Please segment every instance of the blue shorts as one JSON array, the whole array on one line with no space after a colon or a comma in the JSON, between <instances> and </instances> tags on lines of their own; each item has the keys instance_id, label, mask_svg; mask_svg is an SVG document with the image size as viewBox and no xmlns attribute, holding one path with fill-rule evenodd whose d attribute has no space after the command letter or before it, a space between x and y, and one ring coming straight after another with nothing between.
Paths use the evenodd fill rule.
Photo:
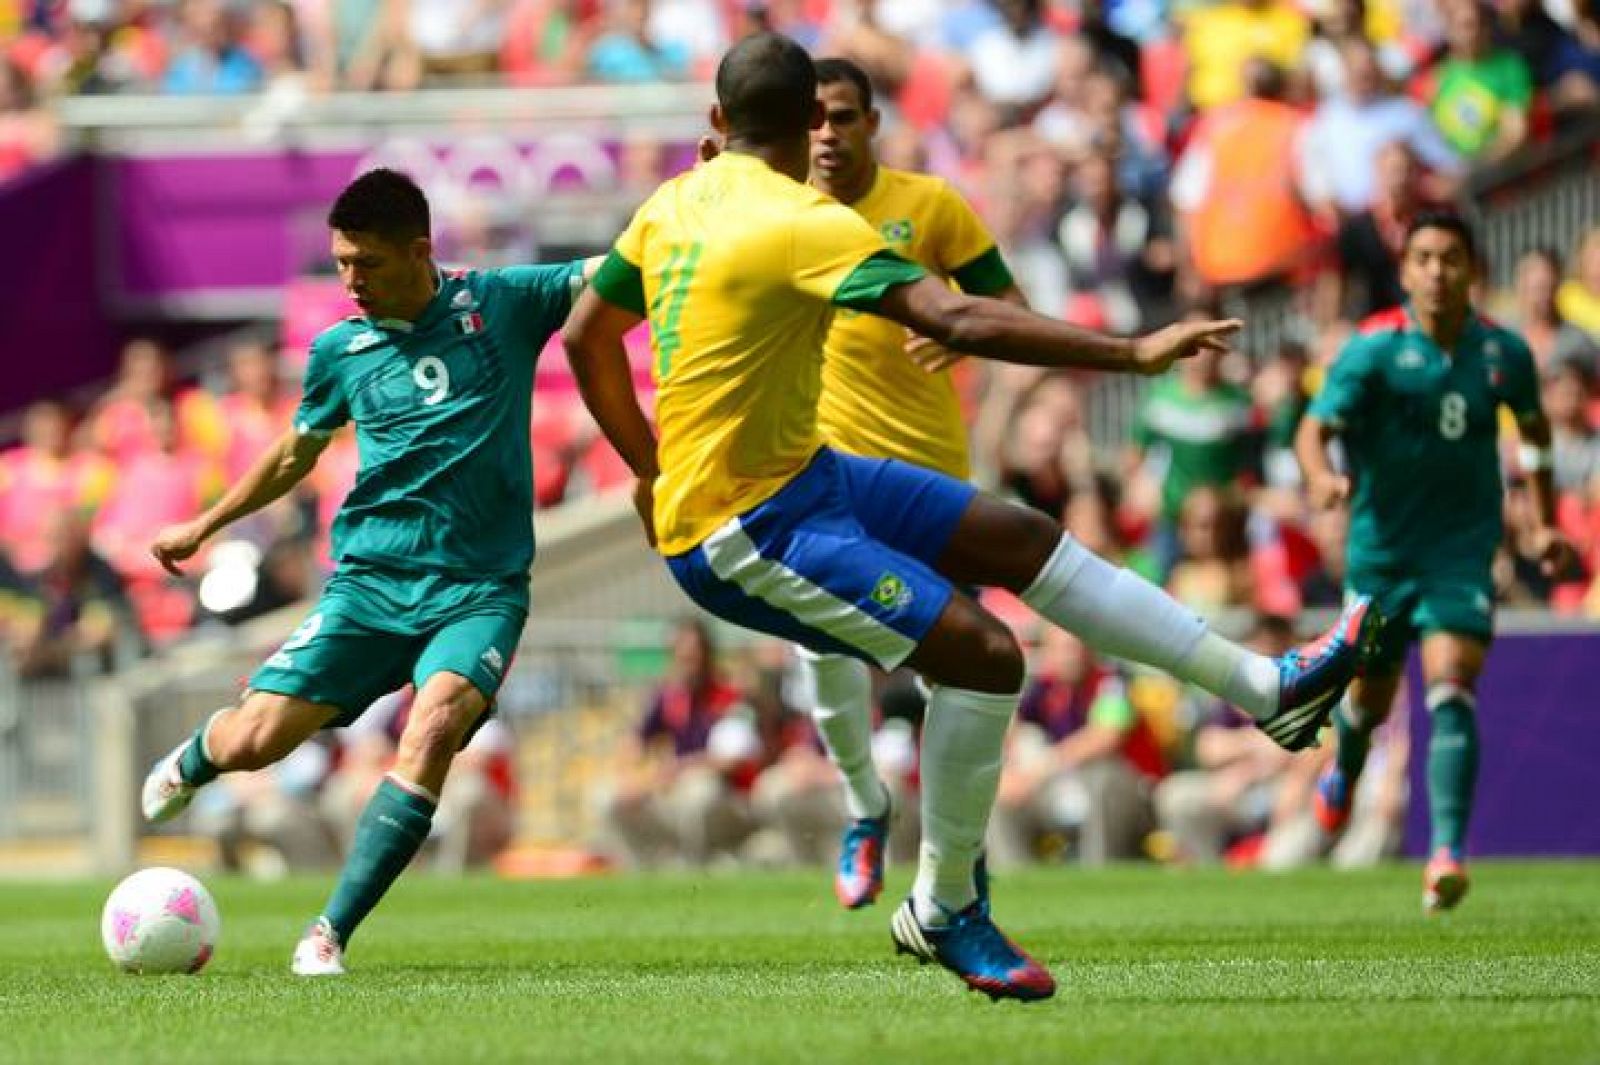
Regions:
<instances>
[{"instance_id":1,"label":"blue shorts","mask_svg":"<svg viewBox=\"0 0 1600 1065\"><path fill-rule=\"evenodd\" d=\"M799 475L771 498L722 526L690 551L666 559L675 579L694 602L722 619L801 644L818 653L848 654L891 670L905 661L942 613L953 591L951 583L933 569L976 491L964 481L898 461L860 458L823 448Z\"/></svg>"}]
</instances>

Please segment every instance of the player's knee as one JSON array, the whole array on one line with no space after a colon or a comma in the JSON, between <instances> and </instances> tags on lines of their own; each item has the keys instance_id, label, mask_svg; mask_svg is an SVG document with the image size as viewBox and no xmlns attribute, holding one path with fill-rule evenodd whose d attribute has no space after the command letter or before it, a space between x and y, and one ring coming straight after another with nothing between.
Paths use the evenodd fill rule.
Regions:
<instances>
[{"instance_id":1,"label":"player's knee","mask_svg":"<svg viewBox=\"0 0 1600 1065\"><path fill-rule=\"evenodd\" d=\"M1008 507L1007 555L1016 561L1014 565L1006 567L1002 586L1015 593L1019 594L1034 583L1056 550L1063 535L1062 527L1046 515L1030 507L1017 505Z\"/></svg>"},{"instance_id":2,"label":"player's knee","mask_svg":"<svg viewBox=\"0 0 1600 1065\"><path fill-rule=\"evenodd\" d=\"M981 630L976 639L972 661L974 676L970 687L975 690L995 694L1011 694L1021 690L1025 677L1025 658L1013 634L998 622Z\"/></svg>"},{"instance_id":3,"label":"player's knee","mask_svg":"<svg viewBox=\"0 0 1600 1065\"><path fill-rule=\"evenodd\" d=\"M399 746L399 758L403 765L420 762L431 763L452 758L468 728L481 710L470 704L469 699L451 699L415 705Z\"/></svg>"}]
</instances>

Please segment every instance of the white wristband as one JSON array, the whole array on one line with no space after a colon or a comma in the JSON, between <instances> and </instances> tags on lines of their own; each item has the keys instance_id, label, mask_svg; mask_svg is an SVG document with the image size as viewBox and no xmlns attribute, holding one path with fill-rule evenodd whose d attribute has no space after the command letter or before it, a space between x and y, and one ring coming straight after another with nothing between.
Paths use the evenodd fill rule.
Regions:
<instances>
[{"instance_id":1,"label":"white wristband","mask_svg":"<svg viewBox=\"0 0 1600 1065\"><path fill-rule=\"evenodd\" d=\"M1553 466L1553 448L1529 444L1522 444L1519 449L1520 465L1524 473L1532 473L1550 470Z\"/></svg>"}]
</instances>

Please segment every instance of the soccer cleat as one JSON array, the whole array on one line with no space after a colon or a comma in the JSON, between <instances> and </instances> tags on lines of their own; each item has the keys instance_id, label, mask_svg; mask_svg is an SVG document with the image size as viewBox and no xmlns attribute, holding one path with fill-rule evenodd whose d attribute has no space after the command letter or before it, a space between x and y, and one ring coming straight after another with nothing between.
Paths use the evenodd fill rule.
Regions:
<instances>
[{"instance_id":1,"label":"soccer cleat","mask_svg":"<svg viewBox=\"0 0 1600 1065\"><path fill-rule=\"evenodd\" d=\"M296 947L292 962L292 973L302 976L327 976L344 975L343 952L336 933L326 918L319 916L308 928L305 934Z\"/></svg>"},{"instance_id":2,"label":"soccer cleat","mask_svg":"<svg viewBox=\"0 0 1600 1065\"><path fill-rule=\"evenodd\" d=\"M1469 881L1463 862L1446 847L1440 847L1427 864L1424 874L1423 906L1425 914L1432 915L1453 909L1465 896L1469 887Z\"/></svg>"},{"instance_id":3,"label":"soccer cleat","mask_svg":"<svg viewBox=\"0 0 1600 1065\"><path fill-rule=\"evenodd\" d=\"M884 887L884 866L892 807L880 817L855 818L847 827L843 837L834 884L835 895L846 909L861 909L875 902Z\"/></svg>"},{"instance_id":4,"label":"soccer cleat","mask_svg":"<svg viewBox=\"0 0 1600 1065\"><path fill-rule=\"evenodd\" d=\"M1352 801L1351 789L1342 772L1336 767L1330 767L1319 780L1313 796L1313 813L1318 824L1327 835L1335 836L1345 828L1351 815Z\"/></svg>"},{"instance_id":5,"label":"soccer cleat","mask_svg":"<svg viewBox=\"0 0 1600 1065\"><path fill-rule=\"evenodd\" d=\"M1292 752L1315 746L1318 733L1323 728L1352 678L1371 652L1382 625L1381 614L1369 596L1356 596L1348 603L1333 626L1322 637L1279 658L1278 663L1280 673L1279 710L1272 716L1256 725L1279 745Z\"/></svg>"},{"instance_id":6,"label":"soccer cleat","mask_svg":"<svg viewBox=\"0 0 1600 1065\"><path fill-rule=\"evenodd\" d=\"M893 915L890 931L898 953L912 954L924 964L933 960L962 979L972 989L987 994L993 1002L1008 997L1030 1002L1053 996L1056 984L1049 971L1010 941L992 921L987 904L980 899L958 913L949 914L949 924L938 927L924 926L916 916L912 899L907 898Z\"/></svg>"},{"instance_id":7,"label":"soccer cleat","mask_svg":"<svg viewBox=\"0 0 1600 1065\"><path fill-rule=\"evenodd\" d=\"M180 758L191 740L186 740L152 767L143 784L141 792L141 804L143 816L148 822L157 823L171 820L188 807L198 789L182 779L179 767Z\"/></svg>"}]
</instances>

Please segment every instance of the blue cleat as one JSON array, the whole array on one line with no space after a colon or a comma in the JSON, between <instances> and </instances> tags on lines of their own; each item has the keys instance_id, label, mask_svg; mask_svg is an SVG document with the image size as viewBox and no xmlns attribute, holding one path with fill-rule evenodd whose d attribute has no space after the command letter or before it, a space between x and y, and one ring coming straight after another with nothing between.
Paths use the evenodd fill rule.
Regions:
<instances>
[{"instance_id":1,"label":"blue cleat","mask_svg":"<svg viewBox=\"0 0 1600 1065\"><path fill-rule=\"evenodd\" d=\"M844 834L834 884L835 895L846 909L861 909L875 902L884 887L884 867L892 807L879 818L857 818L848 825Z\"/></svg>"},{"instance_id":2,"label":"blue cleat","mask_svg":"<svg viewBox=\"0 0 1600 1065\"><path fill-rule=\"evenodd\" d=\"M890 931L898 953L910 953L923 963L936 962L959 977L972 989L987 994L993 1002L1007 997L1029 1002L1052 997L1057 986L1049 971L1010 941L992 921L986 900L980 899L958 913L950 914L947 926L925 927L917 918L912 900L908 897L894 913Z\"/></svg>"},{"instance_id":3,"label":"blue cleat","mask_svg":"<svg viewBox=\"0 0 1600 1065\"><path fill-rule=\"evenodd\" d=\"M1316 745L1316 737L1328 721L1346 688L1372 652L1382 625L1382 616L1370 596L1353 596L1329 631L1311 643L1291 651L1278 660L1280 674L1279 709L1271 718L1257 722L1257 726L1285 750L1299 751Z\"/></svg>"}]
</instances>

